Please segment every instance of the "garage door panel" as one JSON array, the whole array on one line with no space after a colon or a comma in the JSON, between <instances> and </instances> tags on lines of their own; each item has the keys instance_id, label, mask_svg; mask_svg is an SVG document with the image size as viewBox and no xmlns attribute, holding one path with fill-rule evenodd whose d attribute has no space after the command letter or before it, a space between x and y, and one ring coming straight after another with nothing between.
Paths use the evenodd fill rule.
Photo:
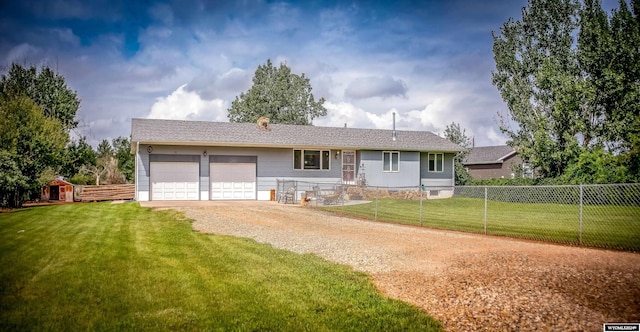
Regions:
<instances>
[{"instance_id":1,"label":"garage door panel","mask_svg":"<svg viewBox=\"0 0 640 332\"><path fill-rule=\"evenodd\" d=\"M211 192L211 199L256 199L256 194L255 190L256 186L256 163L210 163Z\"/></svg>"},{"instance_id":2,"label":"garage door panel","mask_svg":"<svg viewBox=\"0 0 640 332\"><path fill-rule=\"evenodd\" d=\"M189 162L151 162L150 169L152 200L199 200L199 163Z\"/></svg>"}]
</instances>

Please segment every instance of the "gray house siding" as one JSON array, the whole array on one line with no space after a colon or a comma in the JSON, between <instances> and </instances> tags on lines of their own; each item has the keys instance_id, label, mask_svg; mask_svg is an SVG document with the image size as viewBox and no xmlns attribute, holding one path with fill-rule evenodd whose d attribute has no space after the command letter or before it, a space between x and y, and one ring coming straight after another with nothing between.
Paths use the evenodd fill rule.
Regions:
<instances>
[{"instance_id":1,"label":"gray house siding","mask_svg":"<svg viewBox=\"0 0 640 332\"><path fill-rule=\"evenodd\" d=\"M145 152L145 153L138 152L137 165L137 185L138 191L149 191L149 181L150 173L149 166L150 168L149 161L149 154Z\"/></svg>"},{"instance_id":2,"label":"gray house siding","mask_svg":"<svg viewBox=\"0 0 640 332\"><path fill-rule=\"evenodd\" d=\"M367 185L372 186L402 187L413 186L418 186L420 179L420 153L411 151L400 151L399 160L399 172L383 172L383 151L378 151L364 150L360 152L360 162L361 164L360 171L363 172L363 166Z\"/></svg>"},{"instance_id":3,"label":"gray house siding","mask_svg":"<svg viewBox=\"0 0 640 332\"><path fill-rule=\"evenodd\" d=\"M148 153L145 146L138 153L138 192L142 193L138 200L148 200L150 187L150 162L159 161L191 161L200 163L200 199L209 200L210 182L210 163L220 157L231 161L238 159L240 163L249 160L256 161L258 199L268 199L269 191L277 188L277 179L283 179L314 182L331 183L341 181L341 159L334 156L338 150L331 150L331 164L329 170L293 170L293 148L259 148L203 147L175 146L153 146L152 152ZM236 155L239 158L231 158Z\"/></svg>"},{"instance_id":4,"label":"gray house siding","mask_svg":"<svg viewBox=\"0 0 640 332\"><path fill-rule=\"evenodd\" d=\"M442 172L429 172L428 167L429 167L428 152L420 152L420 171L421 185L428 187L448 187L454 185L453 175L454 169L454 160L455 154L451 153L444 153L444 167Z\"/></svg>"},{"instance_id":5,"label":"gray house siding","mask_svg":"<svg viewBox=\"0 0 640 332\"><path fill-rule=\"evenodd\" d=\"M428 161L428 153L423 151L420 155L420 178L427 179L451 179L453 176L453 162L454 154L444 154L444 167L443 172L429 172L428 169L429 164Z\"/></svg>"},{"instance_id":6,"label":"gray house siding","mask_svg":"<svg viewBox=\"0 0 640 332\"><path fill-rule=\"evenodd\" d=\"M269 199L269 192L277 187L277 179L285 179L311 183L339 183L342 178L342 157L339 150L330 150L330 170L294 170L293 165L293 148L266 148L167 146L153 146L152 152L148 153L146 147L141 147L137 160L137 167L139 200L148 199L150 187L150 163L156 161L191 161L200 163L200 199L209 200L210 182L210 163L222 157L230 162L237 159L241 162L256 162L256 181L257 199L262 200ZM363 172L368 186L411 187L421 184L428 187L444 187L453 185L453 153L444 153L444 167L443 172L428 172L428 153L415 151L399 151L399 172L383 172L383 151L377 150L356 150L357 171L356 178Z\"/></svg>"},{"instance_id":7,"label":"gray house siding","mask_svg":"<svg viewBox=\"0 0 640 332\"><path fill-rule=\"evenodd\" d=\"M336 150L331 151L331 161L330 170L294 170L293 165L293 148L253 148L207 147L207 150L210 155L226 155L257 156L257 188L259 200L269 200L269 191L277 189L277 180L282 179L313 182L336 182L340 180L341 174L341 159L335 159L334 157Z\"/></svg>"},{"instance_id":8,"label":"gray house siding","mask_svg":"<svg viewBox=\"0 0 640 332\"><path fill-rule=\"evenodd\" d=\"M207 152L211 155L226 155L253 156L257 156L257 177L264 177L289 178L339 178L341 175L341 160L333 157L336 151L332 150L332 154L330 170L294 170L293 165L293 148L241 148L219 147L207 147Z\"/></svg>"}]
</instances>

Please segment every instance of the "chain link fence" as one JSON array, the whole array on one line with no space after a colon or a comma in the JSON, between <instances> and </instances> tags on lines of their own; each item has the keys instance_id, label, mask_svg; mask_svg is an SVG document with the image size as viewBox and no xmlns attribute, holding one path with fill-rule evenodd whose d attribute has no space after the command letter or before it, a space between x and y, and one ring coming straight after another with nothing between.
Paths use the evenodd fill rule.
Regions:
<instances>
[{"instance_id":1,"label":"chain link fence","mask_svg":"<svg viewBox=\"0 0 640 332\"><path fill-rule=\"evenodd\" d=\"M278 182L278 192L294 191L295 200L291 203L326 209L345 215L381 221L423 226L433 228L477 233L618 250L640 251L640 184L577 185L557 186L490 186L428 187L378 187L345 185L338 183L320 183L282 180Z\"/></svg>"}]
</instances>

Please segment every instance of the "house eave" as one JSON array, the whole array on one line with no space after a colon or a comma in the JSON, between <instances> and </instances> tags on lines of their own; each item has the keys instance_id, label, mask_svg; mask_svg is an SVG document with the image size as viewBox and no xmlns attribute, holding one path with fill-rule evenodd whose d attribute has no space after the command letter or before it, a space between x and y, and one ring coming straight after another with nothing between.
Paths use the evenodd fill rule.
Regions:
<instances>
[{"instance_id":1,"label":"house eave","mask_svg":"<svg viewBox=\"0 0 640 332\"><path fill-rule=\"evenodd\" d=\"M510 157L516 154L516 151L513 151L511 152L506 155L499 158L497 159L501 161L501 162Z\"/></svg>"},{"instance_id":2,"label":"house eave","mask_svg":"<svg viewBox=\"0 0 640 332\"><path fill-rule=\"evenodd\" d=\"M505 162L502 160L498 160L494 161L487 161L479 162L463 163L464 166L483 165L498 164L502 164Z\"/></svg>"},{"instance_id":3,"label":"house eave","mask_svg":"<svg viewBox=\"0 0 640 332\"><path fill-rule=\"evenodd\" d=\"M437 152L442 153L456 153L457 151L433 148L427 149L400 148L389 146L384 147L329 145L301 145L297 144L249 143L227 142L217 142L195 141L183 142L185 141L147 141L141 140L139 141L132 141L132 150L135 151L134 145L138 143L142 145L175 146L188 146L211 147L231 147L254 148L275 148L298 149L320 149L343 150L378 150L401 151Z\"/></svg>"}]
</instances>

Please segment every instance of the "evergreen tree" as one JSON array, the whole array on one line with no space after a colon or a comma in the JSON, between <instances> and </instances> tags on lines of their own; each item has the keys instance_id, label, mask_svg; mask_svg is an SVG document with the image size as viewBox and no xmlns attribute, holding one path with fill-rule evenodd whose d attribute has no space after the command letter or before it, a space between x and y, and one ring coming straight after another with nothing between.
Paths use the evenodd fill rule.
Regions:
<instances>
[{"instance_id":1,"label":"evergreen tree","mask_svg":"<svg viewBox=\"0 0 640 332\"><path fill-rule=\"evenodd\" d=\"M70 143L66 149L65 162L60 174L69 178L79 173L80 167L84 165L95 165L97 156L91 145L87 143L86 138L84 136L79 139Z\"/></svg>"},{"instance_id":2,"label":"evergreen tree","mask_svg":"<svg viewBox=\"0 0 640 332\"><path fill-rule=\"evenodd\" d=\"M118 163L118 168L120 172L124 175L127 182L133 183L135 179L134 178L134 172L135 168L134 161L134 156L131 152L131 147L130 138L121 136L117 138L112 141L112 145L115 151L114 155Z\"/></svg>"},{"instance_id":3,"label":"evergreen tree","mask_svg":"<svg viewBox=\"0 0 640 332\"><path fill-rule=\"evenodd\" d=\"M107 139L103 139L99 144L97 147L97 151L96 156L98 158L103 158L107 156L112 156L114 155L114 151L109 142Z\"/></svg>"}]
</instances>

